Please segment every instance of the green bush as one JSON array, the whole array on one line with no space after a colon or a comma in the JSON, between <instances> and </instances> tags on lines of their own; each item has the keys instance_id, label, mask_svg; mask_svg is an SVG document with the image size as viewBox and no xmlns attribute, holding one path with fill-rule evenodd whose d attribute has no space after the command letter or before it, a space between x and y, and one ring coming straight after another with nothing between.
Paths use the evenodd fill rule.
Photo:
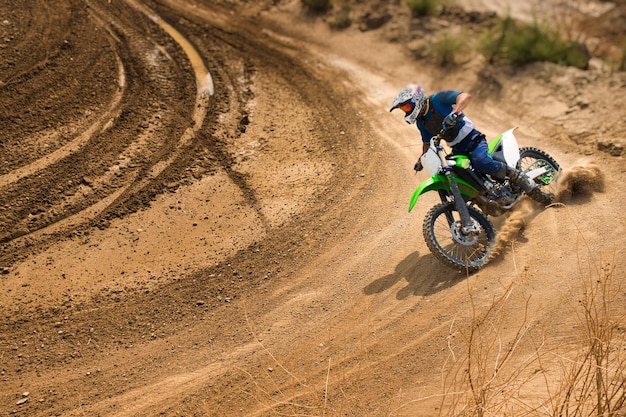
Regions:
<instances>
[{"instance_id":1,"label":"green bush","mask_svg":"<svg viewBox=\"0 0 626 417\"><path fill-rule=\"evenodd\" d=\"M420 16L432 16L436 14L439 5L437 0L407 0L407 4L413 16L417 17Z\"/></svg>"},{"instance_id":2,"label":"green bush","mask_svg":"<svg viewBox=\"0 0 626 417\"><path fill-rule=\"evenodd\" d=\"M574 42L565 42L561 40L557 32L551 29L548 25L537 22L530 24L521 24L508 17L501 20L495 28L487 33L481 41L480 51L492 62L497 60L508 61L517 64L523 64L540 61L544 61L586 69L588 65L588 56L582 46Z\"/></svg>"},{"instance_id":3,"label":"green bush","mask_svg":"<svg viewBox=\"0 0 626 417\"><path fill-rule=\"evenodd\" d=\"M465 44L463 38L448 32L446 32L434 42L433 49L433 53L439 65L444 66L454 64L456 56L459 51Z\"/></svg>"},{"instance_id":4,"label":"green bush","mask_svg":"<svg viewBox=\"0 0 626 417\"><path fill-rule=\"evenodd\" d=\"M311 11L318 12L325 12L330 9L331 5L331 0L301 0L303 5Z\"/></svg>"},{"instance_id":5,"label":"green bush","mask_svg":"<svg viewBox=\"0 0 626 417\"><path fill-rule=\"evenodd\" d=\"M504 54L505 42L506 36L510 29L515 23L511 17L508 16L503 19L491 30L487 32L481 39L479 47L480 52L492 63L502 55Z\"/></svg>"}]
</instances>

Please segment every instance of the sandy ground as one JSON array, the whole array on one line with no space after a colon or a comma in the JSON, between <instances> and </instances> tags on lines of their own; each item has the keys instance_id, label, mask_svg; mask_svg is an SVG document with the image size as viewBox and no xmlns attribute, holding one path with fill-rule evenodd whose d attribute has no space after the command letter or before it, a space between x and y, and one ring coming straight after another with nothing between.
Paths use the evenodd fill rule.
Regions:
<instances>
[{"instance_id":1,"label":"sandy ground","mask_svg":"<svg viewBox=\"0 0 626 417\"><path fill-rule=\"evenodd\" d=\"M497 415L554 415L569 366L588 343L583 308L589 300L609 304L615 340L623 340L623 293L626 195L622 189L626 127L623 116L625 76L595 65L588 71L539 64L516 70L489 67L478 56L445 70L411 58L403 44L391 42L385 29L362 32L355 27L333 33L324 21L303 13L297 0L256 8L231 2L62 0L24 2L8 0L0 4L0 106L2 161L0 168L0 360L0 416L416 416L457 415L465 407L471 411L481 397L483 408ZM499 257L470 277L446 268L429 253L421 234L421 221L437 196L425 196L411 214L406 211L412 191L427 175L411 171L421 148L415 129L387 110L395 93L408 82L420 82L429 92L448 87L472 92L474 99L466 112L489 137L516 125L521 145L542 148L560 163L564 171L558 205L544 210L529 201L494 222L499 232ZM611 363L620 364L619 349L611 351Z\"/></svg>"}]
</instances>

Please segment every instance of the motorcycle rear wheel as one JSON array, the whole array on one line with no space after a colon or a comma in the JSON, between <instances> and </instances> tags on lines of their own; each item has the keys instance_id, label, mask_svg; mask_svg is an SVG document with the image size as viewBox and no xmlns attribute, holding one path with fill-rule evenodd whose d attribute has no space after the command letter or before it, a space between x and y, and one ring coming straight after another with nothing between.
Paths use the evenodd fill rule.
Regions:
<instances>
[{"instance_id":1,"label":"motorcycle rear wheel","mask_svg":"<svg viewBox=\"0 0 626 417\"><path fill-rule=\"evenodd\" d=\"M495 231L492 223L482 212L472 206L468 206L470 216L477 229L476 233L462 234L460 216L453 202L442 202L431 208L424 219L423 228L424 238L429 249L437 259L449 267L462 271L475 272L485 265L489 260L495 241Z\"/></svg>"},{"instance_id":2,"label":"motorcycle rear wheel","mask_svg":"<svg viewBox=\"0 0 626 417\"><path fill-rule=\"evenodd\" d=\"M560 168L555 159L545 152L539 149L532 147L524 147L520 149L520 158L517 165L517 168L524 172L527 172L537 168L543 167L547 168L547 172L534 179L535 183L541 187L541 191L545 193L556 193L557 183L557 178Z\"/></svg>"}]
</instances>

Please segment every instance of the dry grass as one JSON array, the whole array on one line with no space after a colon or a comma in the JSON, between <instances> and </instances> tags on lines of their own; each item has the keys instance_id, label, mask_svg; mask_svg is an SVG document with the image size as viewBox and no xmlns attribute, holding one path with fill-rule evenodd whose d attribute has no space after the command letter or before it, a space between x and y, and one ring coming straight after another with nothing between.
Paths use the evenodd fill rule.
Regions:
<instances>
[{"instance_id":1,"label":"dry grass","mask_svg":"<svg viewBox=\"0 0 626 417\"><path fill-rule=\"evenodd\" d=\"M584 286L579 300L580 320L583 329L581 349L573 359L563 358L563 374L559 388L551 397L551 415L565 416L621 416L626 412L626 359L624 302L623 277L608 263L595 269L588 275L584 276Z\"/></svg>"},{"instance_id":2,"label":"dry grass","mask_svg":"<svg viewBox=\"0 0 626 417\"><path fill-rule=\"evenodd\" d=\"M612 262L599 262L590 248L587 262L580 262L580 284L575 306L563 306L563 311L576 310L579 333L569 337L568 342L557 346L545 342L551 337L530 324L536 321L529 314L528 298L515 331L507 330L505 323L509 323L515 309L509 302L514 289L512 284L484 310L478 309L471 291L471 318L467 324L456 323L451 327L448 347L449 357L443 370L444 382L442 389L441 416L554 416L565 417L600 416L605 417L626 415L626 297L623 285L624 273L615 269Z\"/></svg>"}]
</instances>

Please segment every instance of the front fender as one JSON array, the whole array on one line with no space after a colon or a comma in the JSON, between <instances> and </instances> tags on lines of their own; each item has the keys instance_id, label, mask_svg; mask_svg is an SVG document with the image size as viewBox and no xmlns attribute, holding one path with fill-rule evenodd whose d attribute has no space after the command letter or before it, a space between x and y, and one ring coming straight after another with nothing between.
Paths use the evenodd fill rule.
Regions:
<instances>
[{"instance_id":1,"label":"front fender","mask_svg":"<svg viewBox=\"0 0 626 417\"><path fill-rule=\"evenodd\" d=\"M420 184L414 192L410 201L408 211L411 212L420 196L430 191L444 190L449 192L450 189L448 184L448 180L444 174L436 174ZM456 181L459 187L461 194L469 199L475 198L479 191L463 179L456 177Z\"/></svg>"}]
</instances>

